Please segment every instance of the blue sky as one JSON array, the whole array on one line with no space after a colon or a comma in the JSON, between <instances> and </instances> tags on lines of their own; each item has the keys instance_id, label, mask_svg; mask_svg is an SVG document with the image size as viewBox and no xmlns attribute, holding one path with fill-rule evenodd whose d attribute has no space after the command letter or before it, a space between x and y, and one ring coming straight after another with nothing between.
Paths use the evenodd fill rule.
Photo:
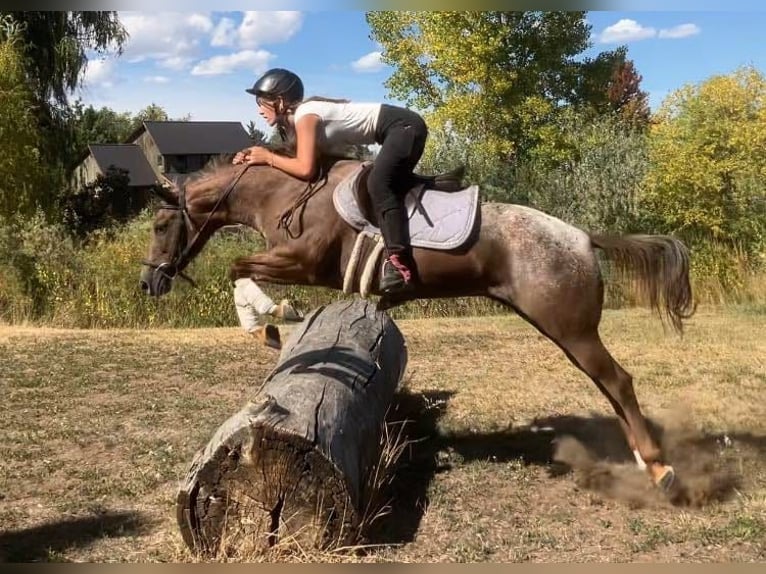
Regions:
<instances>
[{"instance_id":1,"label":"blue sky","mask_svg":"<svg viewBox=\"0 0 766 574\"><path fill-rule=\"evenodd\" d=\"M173 118L190 114L193 120L235 120L245 124L252 119L264 130L252 97L244 92L261 72L274 65L291 68L303 77L307 93L348 98L359 101L388 101L384 82L392 71L378 62L379 47L371 40L363 11L269 12L186 12L120 12L120 17L131 35L122 56L92 61L86 71L84 88L77 94L86 104L134 113L153 102L164 107ZM759 39L766 24L766 11L739 11L588 12L593 42L590 55L624 44L643 79L642 88L650 94L651 107L656 107L668 93L689 82L696 83L715 74L728 73L743 65L753 65L766 73L766 43Z\"/></svg>"}]
</instances>

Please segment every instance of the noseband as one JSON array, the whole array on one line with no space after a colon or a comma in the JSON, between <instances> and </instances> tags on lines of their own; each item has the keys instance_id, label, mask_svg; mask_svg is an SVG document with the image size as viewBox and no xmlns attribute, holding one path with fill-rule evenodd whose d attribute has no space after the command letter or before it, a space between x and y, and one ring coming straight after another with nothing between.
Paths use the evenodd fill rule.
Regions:
<instances>
[{"instance_id":1,"label":"noseband","mask_svg":"<svg viewBox=\"0 0 766 574\"><path fill-rule=\"evenodd\" d=\"M217 211L222 203L227 199L242 176L250 166L245 164L219 198L201 226L197 229L189 213L186 202L186 186L181 186L177 205L167 203L161 204L160 209L176 210L180 212L184 223L180 228L175 254L170 261L157 264L147 260L142 261L143 264L153 269L155 276L160 275L171 281L177 276L196 286L192 278L181 271L190 261L193 250L212 217ZM196 233L187 244L189 229Z\"/></svg>"}]
</instances>

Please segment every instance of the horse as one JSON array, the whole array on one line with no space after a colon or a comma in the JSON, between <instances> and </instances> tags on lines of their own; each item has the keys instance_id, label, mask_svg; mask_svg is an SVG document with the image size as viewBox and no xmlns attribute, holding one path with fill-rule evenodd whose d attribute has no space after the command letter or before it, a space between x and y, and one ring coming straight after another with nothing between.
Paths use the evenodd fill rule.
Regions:
<instances>
[{"instance_id":1,"label":"horse","mask_svg":"<svg viewBox=\"0 0 766 574\"><path fill-rule=\"evenodd\" d=\"M569 360L593 381L612 406L638 465L659 489L669 494L677 483L675 469L668 463L643 414L634 390L633 377L612 356L599 335L605 287L598 256L599 252L620 272L627 273L645 294L649 307L682 336L683 322L694 314L687 247L679 240L667 235L591 233L528 206L479 201L473 230L463 244L447 249L414 247L412 253L418 277L417 286L410 292L380 299L381 310L415 299L483 296L510 308L561 349ZM341 216L334 201L334 191L354 177L358 180L355 192L361 212L373 223L361 160L336 159L327 163L320 178L309 184L272 167L234 165L220 158L179 185L172 183L156 190L164 201L155 214L147 257L141 268L140 289L150 296L161 296L171 290L174 277L190 279L183 271L217 230L228 225L245 225L257 231L266 241L266 249L233 261L230 278L250 277L259 282L321 286L339 290L363 283L359 265L350 265L374 251L375 239L360 241L361 231ZM457 184L453 174L413 176L412 191L450 194L465 187ZM368 293L381 295L373 279ZM381 272L376 262L374 278Z\"/></svg>"}]
</instances>

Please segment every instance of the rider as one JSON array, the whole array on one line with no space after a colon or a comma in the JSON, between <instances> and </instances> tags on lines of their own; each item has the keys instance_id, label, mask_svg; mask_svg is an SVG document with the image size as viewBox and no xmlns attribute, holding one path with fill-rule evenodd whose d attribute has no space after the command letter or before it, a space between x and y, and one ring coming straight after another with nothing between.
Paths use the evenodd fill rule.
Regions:
<instances>
[{"instance_id":1,"label":"rider","mask_svg":"<svg viewBox=\"0 0 766 574\"><path fill-rule=\"evenodd\" d=\"M320 154L329 155L345 146L379 143L381 147L369 175L368 188L387 252L380 285L381 291L386 294L407 291L414 287L414 262L411 251L408 220L403 198L414 168L422 156L428 133L427 127L422 117L411 110L382 103L359 103L315 97L304 100L304 86L298 75L286 69L276 68L264 73L247 92L255 96L260 114L270 126L276 126L284 142L294 139L296 157L286 157L259 146L249 148L235 155L234 163L268 164L300 179L311 180L316 176Z\"/></svg>"}]
</instances>

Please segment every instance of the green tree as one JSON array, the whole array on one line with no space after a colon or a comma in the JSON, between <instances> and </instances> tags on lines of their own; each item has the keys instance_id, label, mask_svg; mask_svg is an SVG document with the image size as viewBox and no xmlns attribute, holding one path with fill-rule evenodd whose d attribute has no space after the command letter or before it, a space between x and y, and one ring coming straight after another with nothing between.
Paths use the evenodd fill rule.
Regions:
<instances>
[{"instance_id":1,"label":"green tree","mask_svg":"<svg viewBox=\"0 0 766 574\"><path fill-rule=\"evenodd\" d=\"M92 106L84 107L78 100L72 108L72 121L77 149L81 151L85 150L88 144L97 143L119 143L124 141L133 129L134 120L129 112L119 113L107 107L97 109Z\"/></svg>"},{"instance_id":2,"label":"green tree","mask_svg":"<svg viewBox=\"0 0 766 574\"><path fill-rule=\"evenodd\" d=\"M72 120L73 113L69 105L69 97L82 80L82 73L87 63L89 51L102 54L112 50L119 54L128 35L120 23L116 12L96 11L71 12L67 11L26 11L22 12L1 12L0 16L12 22L18 31L19 47L24 73L21 81L28 86L34 96L35 118L29 125L36 127L40 134L41 155L46 169L46 180L35 187L34 200L39 207L48 210L55 206L58 190L63 188L68 169L80 152Z\"/></svg>"},{"instance_id":3,"label":"green tree","mask_svg":"<svg viewBox=\"0 0 766 574\"><path fill-rule=\"evenodd\" d=\"M35 193L43 178L40 148L40 135L35 125L34 106L34 97L26 82L21 50L21 42L16 28L11 20L5 19L2 26L2 38L0 42L0 215L10 217L33 212L35 207Z\"/></svg>"},{"instance_id":4,"label":"green tree","mask_svg":"<svg viewBox=\"0 0 766 574\"><path fill-rule=\"evenodd\" d=\"M253 145L265 145L268 141L264 132L256 127L254 121L250 120L247 125L247 129L249 136L253 141Z\"/></svg>"},{"instance_id":5,"label":"green tree","mask_svg":"<svg viewBox=\"0 0 766 574\"><path fill-rule=\"evenodd\" d=\"M101 54L111 51L120 53L128 36L115 11L25 11L3 13L11 16L15 22L21 24L24 57L26 61L26 71L40 102L54 101L58 104L67 104L69 94L81 83L82 73L88 61L88 50Z\"/></svg>"},{"instance_id":6,"label":"green tree","mask_svg":"<svg viewBox=\"0 0 766 574\"><path fill-rule=\"evenodd\" d=\"M577 88L577 80L581 65L575 58L588 47L590 29L582 12L367 12L372 38L383 46L383 60L395 69L386 84L392 94L427 114L429 123L435 131L445 130L473 143L473 147L481 154L496 158L522 153L530 146L539 126L544 125L559 104L571 100Z\"/></svg>"}]
</instances>

